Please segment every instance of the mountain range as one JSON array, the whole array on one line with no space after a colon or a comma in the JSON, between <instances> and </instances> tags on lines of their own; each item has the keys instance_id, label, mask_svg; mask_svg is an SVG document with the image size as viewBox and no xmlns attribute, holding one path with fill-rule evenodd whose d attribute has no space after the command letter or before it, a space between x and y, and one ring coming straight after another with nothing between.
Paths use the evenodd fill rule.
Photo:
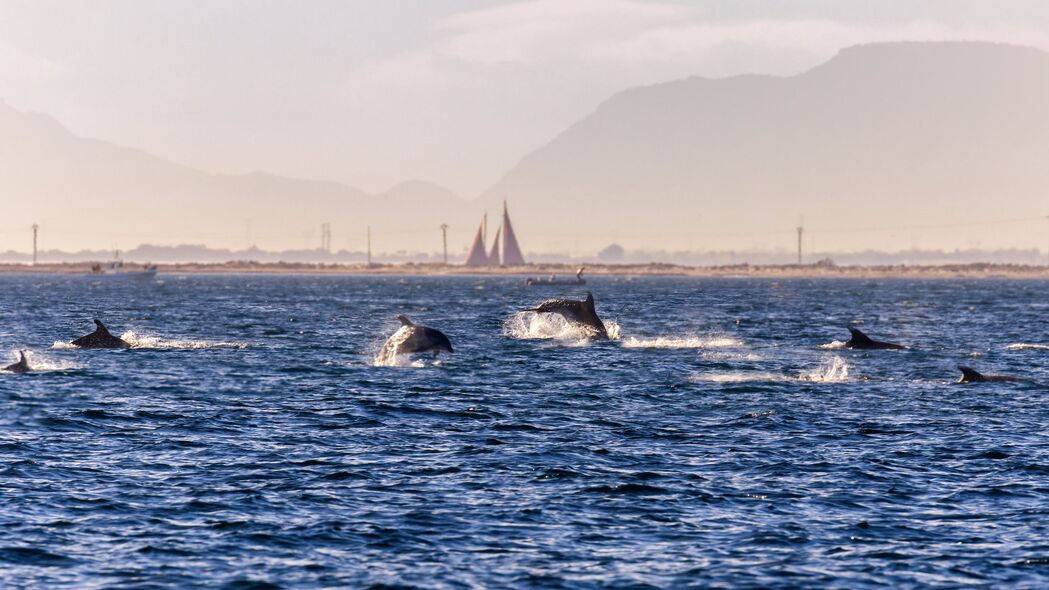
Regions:
<instances>
[{"instance_id":1,"label":"mountain range","mask_svg":"<svg viewBox=\"0 0 1049 590\"><path fill-rule=\"evenodd\" d=\"M365 250L366 227L371 226L375 251L441 250L440 223L450 224L449 249L458 254L466 247L484 210L494 214L507 197L524 251L596 251L614 241L628 248L709 249L791 247L803 216L806 240L822 250L1043 246L1049 201L1049 53L994 43L876 43L848 48L824 64L789 78L751 75L720 79L693 78L626 90L601 103L594 112L524 158L478 198L467 200L435 184L411 180L377 195L334 182L279 177L261 172L235 176L189 168L139 150L73 135L52 118L0 104L0 190L4 211L0 226L0 249L26 249L29 223L40 223L42 245L66 250L154 244L204 243L217 247L317 248L321 223L332 223L335 249Z\"/></svg>"}]
</instances>

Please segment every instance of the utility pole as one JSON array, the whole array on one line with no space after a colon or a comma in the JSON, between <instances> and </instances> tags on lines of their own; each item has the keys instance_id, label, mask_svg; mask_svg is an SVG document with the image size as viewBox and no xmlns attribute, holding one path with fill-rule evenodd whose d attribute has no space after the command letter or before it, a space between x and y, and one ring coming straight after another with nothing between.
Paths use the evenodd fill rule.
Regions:
<instances>
[{"instance_id":1,"label":"utility pole","mask_svg":"<svg viewBox=\"0 0 1049 590\"><path fill-rule=\"evenodd\" d=\"M371 241L371 230L370 225L367 228L367 265L370 267L372 263L371 258L372 260Z\"/></svg>"},{"instance_id":2,"label":"utility pole","mask_svg":"<svg viewBox=\"0 0 1049 590\"><path fill-rule=\"evenodd\" d=\"M39 225L35 223L31 226L33 234L33 245L32 264L35 266L37 263L37 241Z\"/></svg>"},{"instance_id":3,"label":"utility pole","mask_svg":"<svg viewBox=\"0 0 1049 590\"><path fill-rule=\"evenodd\" d=\"M447 223L442 223L440 227L442 231L443 243L443 261L444 265L448 265L447 237L447 231L448 227L449 227Z\"/></svg>"},{"instance_id":4,"label":"utility pole","mask_svg":"<svg viewBox=\"0 0 1049 590\"><path fill-rule=\"evenodd\" d=\"M331 227L330 223L326 222L322 224L321 233L321 249L327 253L331 253Z\"/></svg>"},{"instance_id":5,"label":"utility pole","mask_svg":"<svg viewBox=\"0 0 1049 590\"><path fill-rule=\"evenodd\" d=\"M797 263L799 266L802 265L802 241L804 229L803 226L803 219L797 228Z\"/></svg>"}]
</instances>

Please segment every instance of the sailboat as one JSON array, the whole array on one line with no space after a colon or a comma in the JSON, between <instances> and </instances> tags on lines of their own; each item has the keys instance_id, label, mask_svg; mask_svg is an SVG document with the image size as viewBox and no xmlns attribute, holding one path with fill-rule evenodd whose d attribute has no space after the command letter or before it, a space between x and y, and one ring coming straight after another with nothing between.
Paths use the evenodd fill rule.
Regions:
<instances>
[{"instance_id":1,"label":"sailboat","mask_svg":"<svg viewBox=\"0 0 1049 590\"><path fill-rule=\"evenodd\" d=\"M485 245L486 241L485 231L486 223L486 215L479 227L467 258L466 266L478 267L517 266L526 264L519 245L509 217L507 205L504 199L504 208L501 226L497 230L494 240L490 249L486 251ZM500 244L502 248L500 257Z\"/></svg>"}]
</instances>

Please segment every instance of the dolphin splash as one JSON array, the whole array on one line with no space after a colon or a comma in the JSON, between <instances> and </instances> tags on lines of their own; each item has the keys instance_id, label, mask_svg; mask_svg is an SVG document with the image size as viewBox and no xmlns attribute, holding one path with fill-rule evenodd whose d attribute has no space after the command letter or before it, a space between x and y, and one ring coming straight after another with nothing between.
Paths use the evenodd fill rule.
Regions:
<instances>
[{"instance_id":1,"label":"dolphin splash","mask_svg":"<svg viewBox=\"0 0 1049 590\"><path fill-rule=\"evenodd\" d=\"M434 328L413 323L410 319L400 314L397 318L401 323L401 327L386 340L377 358L377 364L385 365L391 364L398 355L402 355L432 351L435 357L442 351L454 352L449 339L443 332Z\"/></svg>"},{"instance_id":2,"label":"dolphin splash","mask_svg":"<svg viewBox=\"0 0 1049 590\"><path fill-rule=\"evenodd\" d=\"M538 313L550 313L560 315L569 322L583 326L591 333L590 338L596 340L608 340L609 336L605 326L597 314L593 296L591 292L587 292L587 297L581 301L565 299L551 299L543 302L535 308L527 311Z\"/></svg>"}]
</instances>

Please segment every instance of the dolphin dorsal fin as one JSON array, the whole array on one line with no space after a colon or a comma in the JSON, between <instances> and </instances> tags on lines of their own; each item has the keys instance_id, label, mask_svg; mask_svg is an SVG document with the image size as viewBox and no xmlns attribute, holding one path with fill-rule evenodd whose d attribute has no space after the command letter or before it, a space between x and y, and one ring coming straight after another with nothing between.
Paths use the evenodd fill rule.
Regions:
<instances>
[{"instance_id":1,"label":"dolphin dorsal fin","mask_svg":"<svg viewBox=\"0 0 1049 590\"><path fill-rule=\"evenodd\" d=\"M99 319L93 319L96 326L96 331L105 334L110 334L107 328Z\"/></svg>"},{"instance_id":2,"label":"dolphin dorsal fin","mask_svg":"<svg viewBox=\"0 0 1049 590\"><path fill-rule=\"evenodd\" d=\"M852 337L851 340L857 343L868 343L872 341L868 336L858 329L850 327L848 329Z\"/></svg>"},{"instance_id":3,"label":"dolphin dorsal fin","mask_svg":"<svg viewBox=\"0 0 1049 590\"><path fill-rule=\"evenodd\" d=\"M19 351L20 358L19 363L22 364L26 364L27 360L25 355L25 351Z\"/></svg>"},{"instance_id":4,"label":"dolphin dorsal fin","mask_svg":"<svg viewBox=\"0 0 1049 590\"><path fill-rule=\"evenodd\" d=\"M592 311L595 307L594 298L591 292L587 291L587 296L584 302Z\"/></svg>"},{"instance_id":5,"label":"dolphin dorsal fin","mask_svg":"<svg viewBox=\"0 0 1049 590\"><path fill-rule=\"evenodd\" d=\"M398 314L397 319L401 322L402 326L412 326L414 325L412 321L407 317L403 315L399 315Z\"/></svg>"},{"instance_id":6,"label":"dolphin dorsal fin","mask_svg":"<svg viewBox=\"0 0 1049 590\"><path fill-rule=\"evenodd\" d=\"M958 368L962 373L962 382L981 381L985 379L984 375L973 369L968 367L962 366L958 366Z\"/></svg>"}]
</instances>

